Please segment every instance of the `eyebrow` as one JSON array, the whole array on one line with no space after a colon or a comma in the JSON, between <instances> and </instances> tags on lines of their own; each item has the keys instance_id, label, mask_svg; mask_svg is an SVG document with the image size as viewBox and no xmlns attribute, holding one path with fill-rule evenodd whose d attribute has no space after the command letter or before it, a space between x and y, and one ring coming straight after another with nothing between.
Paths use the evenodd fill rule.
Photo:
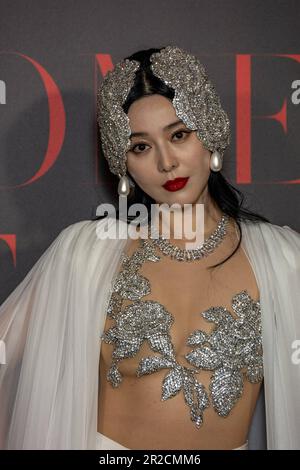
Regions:
<instances>
[{"instance_id":1,"label":"eyebrow","mask_svg":"<svg viewBox=\"0 0 300 470\"><path fill-rule=\"evenodd\" d=\"M163 128L163 131L168 130L178 125L178 124L182 124L184 123L180 120L178 120L174 122L169 124ZM134 132L136 133L131 133L130 138L137 136L144 137L142 136L147 136L150 134L143 132Z\"/></svg>"}]
</instances>

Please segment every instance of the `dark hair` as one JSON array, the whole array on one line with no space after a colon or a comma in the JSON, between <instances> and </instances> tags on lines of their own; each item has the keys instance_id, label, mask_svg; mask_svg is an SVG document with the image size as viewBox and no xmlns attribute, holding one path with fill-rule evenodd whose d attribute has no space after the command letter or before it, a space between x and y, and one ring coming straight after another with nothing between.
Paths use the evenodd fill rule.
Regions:
<instances>
[{"instance_id":1,"label":"dark hair","mask_svg":"<svg viewBox=\"0 0 300 470\"><path fill-rule=\"evenodd\" d=\"M267 218L252 211L243 206L244 201L244 197L243 193L228 182L220 171L216 172L211 171L208 181L208 190L212 199L222 212L228 215L234 219L238 227L239 235L239 240L238 244L234 250L229 256L219 263L210 267L211 269L221 265L231 258L238 249L241 243L242 237L242 233L240 221L263 222L271 223ZM159 94L172 100L174 96L174 90L153 74L150 67L150 57L154 52L158 52L163 48L151 48L146 50L141 50L126 58L130 60L136 60L140 62L140 67L137 72L134 83L123 106L123 110L127 114L132 103L145 96L155 94ZM151 220L151 205L157 202L141 189L138 184L134 181L135 185L134 192L128 195L128 204L142 203L147 207L148 215L148 224ZM129 223L136 217L128 216L126 222ZM97 220L107 216L99 216L92 220ZM117 208L116 213L117 218L119 218L119 211Z\"/></svg>"}]
</instances>

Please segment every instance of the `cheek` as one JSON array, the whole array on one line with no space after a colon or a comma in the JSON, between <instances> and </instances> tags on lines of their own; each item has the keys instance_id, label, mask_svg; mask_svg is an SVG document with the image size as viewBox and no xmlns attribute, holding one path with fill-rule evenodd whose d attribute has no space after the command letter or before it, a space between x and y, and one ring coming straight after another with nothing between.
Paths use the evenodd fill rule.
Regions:
<instances>
[{"instance_id":1,"label":"cheek","mask_svg":"<svg viewBox=\"0 0 300 470\"><path fill-rule=\"evenodd\" d=\"M210 157L210 152L208 151L203 151L199 152L193 152L189 160L189 166L195 170L204 170L209 169Z\"/></svg>"},{"instance_id":2,"label":"cheek","mask_svg":"<svg viewBox=\"0 0 300 470\"><path fill-rule=\"evenodd\" d=\"M188 165L195 170L200 169L205 169L209 167L210 159L211 152L203 146L202 142L198 139L196 135L193 135L187 146L184 149L184 159L187 164Z\"/></svg>"},{"instance_id":3,"label":"cheek","mask_svg":"<svg viewBox=\"0 0 300 470\"><path fill-rule=\"evenodd\" d=\"M136 176L138 173L138 166L135 161L131 155L127 155L127 159L126 163L128 172L129 172L132 177L136 178Z\"/></svg>"},{"instance_id":4,"label":"cheek","mask_svg":"<svg viewBox=\"0 0 300 470\"><path fill-rule=\"evenodd\" d=\"M127 165L128 171L132 176L138 183L147 185L147 183L153 179L154 175L154 169L152 165L144 159L144 161L140 160L139 162L138 160L134 158L128 157L127 160Z\"/></svg>"}]
</instances>

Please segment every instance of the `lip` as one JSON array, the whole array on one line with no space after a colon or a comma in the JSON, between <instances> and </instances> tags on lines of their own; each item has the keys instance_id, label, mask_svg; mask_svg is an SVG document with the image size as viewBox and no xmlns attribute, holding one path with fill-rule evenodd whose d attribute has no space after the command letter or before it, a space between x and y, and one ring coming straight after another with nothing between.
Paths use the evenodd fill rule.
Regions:
<instances>
[{"instance_id":1,"label":"lip","mask_svg":"<svg viewBox=\"0 0 300 470\"><path fill-rule=\"evenodd\" d=\"M189 178L190 177L185 177L187 178L175 178L177 179L167 181L163 186L166 190L171 191L176 191L182 189L186 184Z\"/></svg>"}]
</instances>

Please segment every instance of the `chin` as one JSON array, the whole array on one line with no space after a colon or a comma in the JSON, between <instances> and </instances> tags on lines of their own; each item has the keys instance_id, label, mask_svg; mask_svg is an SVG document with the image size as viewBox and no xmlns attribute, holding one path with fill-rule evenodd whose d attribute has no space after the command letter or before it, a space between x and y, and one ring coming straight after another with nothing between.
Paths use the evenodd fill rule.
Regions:
<instances>
[{"instance_id":1,"label":"chin","mask_svg":"<svg viewBox=\"0 0 300 470\"><path fill-rule=\"evenodd\" d=\"M172 196L174 197L165 198L159 202L159 204L163 204L164 203L169 205L170 206L174 205L172 204L177 204L183 207L186 204L193 204L194 199L193 199L189 197L176 197Z\"/></svg>"}]
</instances>

